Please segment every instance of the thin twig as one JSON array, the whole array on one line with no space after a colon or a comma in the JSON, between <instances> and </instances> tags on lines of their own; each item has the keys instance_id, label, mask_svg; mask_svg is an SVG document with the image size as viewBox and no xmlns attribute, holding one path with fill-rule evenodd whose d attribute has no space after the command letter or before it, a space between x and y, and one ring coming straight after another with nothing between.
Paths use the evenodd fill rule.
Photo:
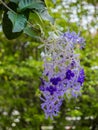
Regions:
<instances>
[{"instance_id":1,"label":"thin twig","mask_svg":"<svg viewBox=\"0 0 98 130\"><path fill-rule=\"evenodd\" d=\"M15 14L17 13L11 9L11 8L6 5L8 4L6 4L1 0L0 1L7 9Z\"/></svg>"}]
</instances>

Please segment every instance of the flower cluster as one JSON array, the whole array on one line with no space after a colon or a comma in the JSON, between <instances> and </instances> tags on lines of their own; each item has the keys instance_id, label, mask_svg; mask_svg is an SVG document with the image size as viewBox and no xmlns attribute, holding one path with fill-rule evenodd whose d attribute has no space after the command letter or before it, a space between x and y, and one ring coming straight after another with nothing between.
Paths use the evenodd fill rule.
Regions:
<instances>
[{"instance_id":1,"label":"flower cluster","mask_svg":"<svg viewBox=\"0 0 98 130\"><path fill-rule=\"evenodd\" d=\"M84 46L84 39L74 32L69 32L69 31L57 37L55 38L57 39L49 39L45 45L45 52L43 57L44 65L44 69L43 74L41 79L41 83L40 90L42 93L42 94L41 98L42 102L41 106L44 111L46 115L46 117L50 117L53 118L53 116L57 116L59 112L61 106L64 99L64 95L65 93L67 97L71 96L76 97L80 94L81 86L83 85L84 79L85 77L83 68L81 68L79 59L79 55L75 53L75 44L78 44L82 49Z\"/></svg>"}]
</instances>

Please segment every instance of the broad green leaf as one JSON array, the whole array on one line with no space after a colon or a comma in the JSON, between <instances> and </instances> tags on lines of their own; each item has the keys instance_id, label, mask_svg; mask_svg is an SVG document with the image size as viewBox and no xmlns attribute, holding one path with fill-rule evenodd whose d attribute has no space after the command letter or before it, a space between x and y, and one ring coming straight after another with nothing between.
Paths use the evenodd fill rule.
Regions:
<instances>
[{"instance_id":1,"label":"broad green leaf","mask_svg":"<svg viewBox=\"0 0 98 130\"><path fill-rule=\"evenodd\" d=\"M13 32L19 32L23 30L26 25L27 19L23 14L19 14L13 13L10 11L8 11L7 15L8 13L8 17L11 21L13 25L12 33Z\"/></svg>"},{"instance_id":2,"label":"broad green leaf","mask_svg":"<svg viewBox=\"0 0 98 130\"><path fill-rule=\"evenodd\" d=\"M38 0L20 0L19 3L18 8L19 6L18 10L21 11L28 9L35 9L39 10L43 9L45 5L44 4L42 1Z\"/></svg>"},{"instance_id":3,"label":"broad green leaf","mask_svg":"<svg viewBox=\"0 0 98 130\"><path fill-rule=\"evenodd\" d=\"M2 23L3 31L6 37L10 40L14 39L20 36L22 32L23 31L19 32L12 32L12 27L13 29L12 24L9 18L8 17L7 12L5 12L3 16L3 22Z\"/></svg>"},{"instance_id":4,"label":"broad green leaf","mask_svg":"<svg viewBox=\"0 0 98 130\"><path fill-rule=\"evenodd\" d=\"M42 18L42 19L50 21L53 25L54 21L54 20L50 15L47 10L48 9L43 9L45 10L41 10L39 13Z\"/></svg>"}]
</instances>

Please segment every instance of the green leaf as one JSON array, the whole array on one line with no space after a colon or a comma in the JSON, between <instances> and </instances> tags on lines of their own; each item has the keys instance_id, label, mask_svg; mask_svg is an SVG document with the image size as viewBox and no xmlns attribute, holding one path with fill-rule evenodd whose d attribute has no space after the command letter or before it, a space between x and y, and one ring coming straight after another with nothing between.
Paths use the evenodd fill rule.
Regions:
<instances>
[{"instance_id":1,"label":"green leaf","mask_svg":"<svg viewBox=\"0 0 98 130\"><path fill-rule=\"evenodd\" d=\"M24 33L33 38L37 40L38 42L39 40L40 32L38 37L38 32L34 31L32 28L28 27L27 26L24 30Z\"/></svg>"},{"instance_id":2,"label":"green leaf","mask_svg":"<svg viewBox=\"0 0 98 130\"><path fill-rule=\"evenodd\" d=\"M39 13L42 18L42 19L50 21L53 25L54 21L54 20L50 15L47 10L48 9L43 9L45 10L41 10Z\"/></svg>"},{"instance_id":3,"label":"green leaf","mask_svg":"<svg viewBox=\"0 0 98 130\"><path fill-rule=\"evenodd\" d=\"M8 17L7 12L5 12L3 16L3 22L2 23L3 31L6 37L10 40L14 39L18 37L22 34L22 30L21 32L12 32L12 27L13 29L12 24L12 23Z\"/></svg>"},{"instance_id":4,"label":"green leaf","mask_svg":"<svg viewBox=\"0 0 98 130\"><path fill-rule=\"evenodd\" d=\"M75 117L83 115L81 114L83 113L79 110L73 110L69 113L71 113L71 116L75 116Z\"/></svg>"},{"instance_id":5,"label":"green leaf","mask_svg":"<svg viewBox=\"0 0 98 130\"><path fill-rule=\"evenodd\" d=\"M42 19L37 11L33 11L32 15L33 19L33 22L36 27L37 24L37 27L38 25L41 31L41 33L44 33L45 31L45 27Z\"/></svg>"},{"instance_id":6,"label":"green leaf","mask_svg":"<svg viewBox=\"0 0 98 130\"><path fill-rule=\"evenodd\" d=\"M38 0L20 0L19 3L18 8L19 6L18 10L21 11L28 9L35 9L39 10L43 9L45 5L44 4L42 1Z\"/></svg>"},{"instance_id":7,"label":"green leaf","mask_svg":"<svg viewBox=\"0 0 98 130\"><path fill-rule=\"evenodd\" d=\"M8 11L7 15L8 13L8 17L11 21L13 25L12 33L13 32L19 32L23 30L26 25L27 19L23 14L17 14L10 11Z\"/></svg>"},{"instance_id":8,"label":"green leaf","mask_svg":"<svg viewBox=\"0 0 98 130\"><path fill-rule=\"evenodd\" d=\"M16 4L21 0L9 0L12 2L16 3Z\"/></svg>"},{"instance_id":9,"label":"green leaf","mask_svg":"<svg viewBox=\"0 0 98 130\"><path fill-rule=\"evenodd\" d=\"M89 87L88 89L91 94L95 94L96 92L95 88L90 86Z\"/></svg>"}]
</instances>

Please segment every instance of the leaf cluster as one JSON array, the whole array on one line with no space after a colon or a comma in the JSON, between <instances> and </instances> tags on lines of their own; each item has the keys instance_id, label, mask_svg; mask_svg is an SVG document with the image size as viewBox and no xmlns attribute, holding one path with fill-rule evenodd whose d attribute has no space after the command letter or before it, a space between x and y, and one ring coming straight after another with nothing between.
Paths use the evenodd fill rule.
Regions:
<instances>
[{"instance_id":1,"label":"leaf cluster","mask_svg":"<svg viewBox=\"0 0 98 130\"><path fill-rule=\"evenodd\" d=\"M6 2L1 1L2 6L1 10L3 10L3 16L2 21L3 31L6 37L10 40L14 39L20 36L23 32L31 36L32 33L32 37L36 38L36 36L40 36L42 34L42 30L44 32L43 20L49 21L53 23L54 20L53 19L49 14L47 10L45 2L41 0L9 0L11 1L4 3ZM29 22L29 19L32 17L32 22ZM35 26L38 25L37 27ZM31 15L32 13L32 16ZM30 18L29 17L30 15Z\"/></svg>"}]
</instances>

